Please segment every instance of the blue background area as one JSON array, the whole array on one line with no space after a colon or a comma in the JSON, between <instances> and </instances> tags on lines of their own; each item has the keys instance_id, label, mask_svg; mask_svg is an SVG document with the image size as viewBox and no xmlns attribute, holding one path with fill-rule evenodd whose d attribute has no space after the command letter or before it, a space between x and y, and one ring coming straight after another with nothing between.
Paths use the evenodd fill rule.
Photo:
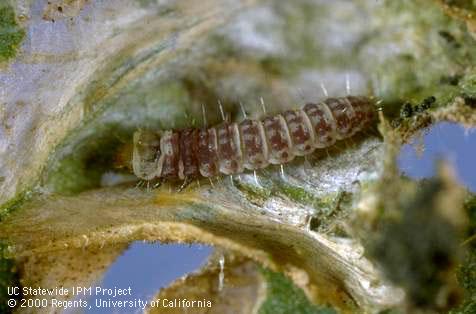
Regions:
<instances>
[{"instance_id":1,"label":"blue background area","mask_svg":"<svg viewBox=\"0 0 476 314\"><path fill-rule=\"evenodd\" d=\"M107 271L102 281L96 285L105 288L114 288L127 289L130 285L132 292L132 296L119 296L115 298L109 297L102 297L103 299L120 300L133 300L140 297L143 301L150 301L160 288L165 287L181 276L196 270L202 265L213 250L211 246L199 245L167 244L135 242L117 259ZM89 304L93 305L91 310L84 311L87 313L142 313L141 309L124 308L122 309L113 309L95 308L94 303L97 296L93 296L88 301Z\"/></svg>"},{"instance_id":2,"label":"blue background area","mask_svg":"<svg viewBox=\"0 0 476 314\"><path fill-rule=\"evenodd\" d=\"M424 150L422 156L418 156L416 151L412 144L403 147L398 160L399 167L404 174L410 177L417 179L435 176L436 163L440 158L449 161L456 173L458 181L465 186L471 191L476 193L476 129L466 129L460 125L446 122L435 124L424 136Z\"/></svg>"}]
</instances>

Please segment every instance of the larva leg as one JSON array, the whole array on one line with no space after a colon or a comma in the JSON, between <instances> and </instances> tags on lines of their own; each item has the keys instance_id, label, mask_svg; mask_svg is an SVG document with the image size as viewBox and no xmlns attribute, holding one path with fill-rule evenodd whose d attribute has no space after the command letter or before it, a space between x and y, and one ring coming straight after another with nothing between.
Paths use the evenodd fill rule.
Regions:
<instances>
[{"instance_id":1,"label":"larva leg","mask_svg":"<svg viewBox=\"0 0 476 314\"><path fill-rule=\"evenodd\" d=\"M286 175L284 169L284 165L282 164L281 163L280 168L281 177L284 181L286 179Z\"/></svg>"},{"instance_id":2,"label":"larva leg","mask_svg":"<svg viewBox=\"0 0 476 314\"><path fill-rule=\"evenodd\" d=\"M139 180L135 186L135 189L138 189L142 187L144 181L143 180Z\"/></svg>"},{"instance_id":3,"label":"larva leg","mask_svg":"<svg viewBox=\"0 0 476 314\"><path fill-rule=\"evenodd\" d=\"M258 179L256 170L253 171L253 175L256 185L257 185L261 187L261 185Z\"/></svg>"},{"instance_id":4,"label":"larva leg","mask_svg":"<svg viewBox=\"0 0 476 314\"><path fill-rule=\"evenodd\" d=\"M158 182L154 184L153 188L155 189L159 188L162 184L162 182L160 179Z\"/></svg>"},{"instance_id":5,"label":"larva leg","mask_svg":"<svg viewBox=\"0 0 476 314\"><path fill-rule=\"evenodd\" d=\"M189 178L190 177L185 177L185 178L182 184L178 189L178 192L180 192L184 190L190 183L191 182Z\"/></svg>"}]
</instances>

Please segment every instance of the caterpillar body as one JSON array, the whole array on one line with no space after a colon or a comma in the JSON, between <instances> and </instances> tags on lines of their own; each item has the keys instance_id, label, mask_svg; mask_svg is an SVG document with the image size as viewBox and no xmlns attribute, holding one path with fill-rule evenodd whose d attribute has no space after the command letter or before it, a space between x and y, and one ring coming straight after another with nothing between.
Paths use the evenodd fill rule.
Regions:
<instances>
[{"instance_id":1,"label":"caterpillar body","mask_svg":"<svg viewBox=\"0 0 476 314\"><path fill-rule=\"evenodd\" d=\"M242 173L245 169L252 170L260 169L272 164L283 164L291 161L297 156L309 155L315 150L329 147L339 140L349 138L369 125L375 118L375 102L371 97L361 96L348 96L337 98L330 98L318 103L308 103L299 110L289 110L277 115L266 117L260 120L246 119L239 123L225 122L218 126L207 128L189 128L181 130L169 130L161 132L137 131L133 138L132 168L135 175L143 180L152 180L157 178L182 180L200 177L213 177L221 174L228 175Z\"/></svg>"}]
</instances>

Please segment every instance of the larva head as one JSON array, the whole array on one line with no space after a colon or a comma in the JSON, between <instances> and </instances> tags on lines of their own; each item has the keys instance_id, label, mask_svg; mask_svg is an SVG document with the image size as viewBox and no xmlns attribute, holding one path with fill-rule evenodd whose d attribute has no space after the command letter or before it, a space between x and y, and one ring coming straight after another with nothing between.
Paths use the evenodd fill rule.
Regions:
<instances>
[{"instance_id":1,"label":"larva head","mask_svg":"<svg viewBox=\"0 0 476 314\"><path fill-rule=\"evenodd\" d=\"M138 177L145 180L151 180L158 176L158 162L160 154L160 137L158 133L150 131L139 130L134 133L133 140L133 147L132 166L134 174Z\"/></svg>"}]
</instances>

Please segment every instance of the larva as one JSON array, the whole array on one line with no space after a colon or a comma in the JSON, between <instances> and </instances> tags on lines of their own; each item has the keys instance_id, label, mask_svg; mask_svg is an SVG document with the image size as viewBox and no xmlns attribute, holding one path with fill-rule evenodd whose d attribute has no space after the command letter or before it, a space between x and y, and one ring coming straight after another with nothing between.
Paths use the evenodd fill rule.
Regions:
<instances>
[{"instance_id":1,"label":"larva","mask_svg":"<svg viewBox=\"0 0 476 314\"><path fill-rule=\"evenodd\" d=\"M372 98L363 96L347 96L338 98L330 98L318 103L308 103L299 110L289 110L277 115L266 117L261 120L246 119L239 123L230 123L226 122L214 127L198 129L192 128L181 130L169 130L162 132L138 131L134 134L133 143L132 165L134 174L141 179L150 180L157 178L182 180L201 176L206 177L213 177L221 174L228 175L242 173L245 169L252 170L262 169L270 164L281 164L288 163L296 157L309 155L315 150L329 147L337 141L350 137L367 126L375 118L375 103Z\"/></svg>"}]
</instances>

